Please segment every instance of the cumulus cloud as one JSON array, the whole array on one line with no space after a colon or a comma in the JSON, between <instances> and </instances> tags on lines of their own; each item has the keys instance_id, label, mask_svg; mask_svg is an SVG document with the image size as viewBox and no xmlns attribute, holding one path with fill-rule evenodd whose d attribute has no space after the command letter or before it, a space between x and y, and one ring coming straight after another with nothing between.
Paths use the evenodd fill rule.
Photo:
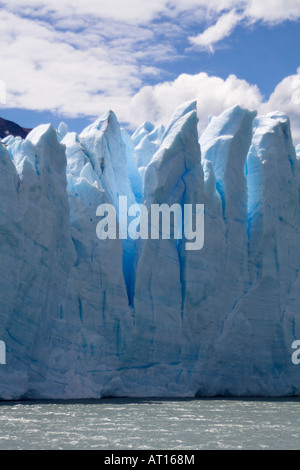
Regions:
<instances>
[{"instance_id":1,"label":"cumulus cloud","mask_svg":"<svg viewBox=\"0 0 300 470\"><path fill-rule=\"evenodd\" d=\"M257 86L251 85L233 75L229 76L226 80L203 73L194 75L182 74L175 81L162 83L152 87L148 86L142 88L132 99L130 103L130 114L136 125L145 119L146 116L156 124L162 123L167 124L169 117L177 106L184 102L196 99L198 103L199 129L200 133L207 126L209 115L218 115L226 109L230 107L238 104L250 109L257 109L260 105L262 101L262 97Z\"/></svg>"},{"instance_id":2,"label":"cumulus cloud","mask_svg":"<svg viewBox=\"0 0 300 470\"><path fill-rule=\"evenodd\" d=\"M300 67L296 74L287 77L278 84L268 101L260 106L260 113L265 114L269 112L278 111L284 112L290 117L294 141L298 144L300 143Z\"/></svg>"},{"instance_id":3,"label":"cumulus cloud","mask_svg":"<svg viewBox=\"0 0 300 470\"><path fill-rule=\"evenodd\" d=\"M132 125L137 125L147 119L157 124L166 124L175 108L184 102L196 99L198 104L199 134L203 131L208 123L208 116L213 115L218 115L232 106L239 105L250 110L255 110L261 115L277 111L284 112L290 117L293 137L295 144L300 143L300 67L297 74L285 78L276 88L268 100L264 101L263 97L257 86L251 85L244 80L239 79L233 75L229 76L226 80L203 73L192 75L182 74L174 81L161 83L153 87L147 86L142 88L131 100L129 110Z\"/></svg>"},{"instance_id":4,"label":"cumulus cloud","mask_svg":"<svg viewBox=\"0 0 300 470\"><path fill-rule=\"evenodd\" d=\"M46 110L57 111L73 118L79 115L90 116L98 116L110 102L110 107L116 106L119 110L134 92L142 86L144 77L159 74L159 69L155 67L154 59L149 67L145 62L148 54L153 59L152 37L152 30L132 25L128 26L106 22L95 21L91 19L81 20L80 32L67 29L60 29L42 20L24 17L12 12L0 10L0 37L1 79L7 84L7 106L42 111ZM159 58L172 54L172 48L164 44L155 50Z\"/></svg>"},{"instance_id":5,"label":"cumulus cloud","mask_svg":"<svg viewBox=\"0 0 300 470\"><path fill-rule=\"evenodd\" d=\"M287 19L295 20L300 18L300 0L210 0L128 0L124 8L124 0L79 0L72 2L65 0L0 0L0 58L1 64L0 79L6 83L7 93L7 106L32 110L57 112L68 117L88 116L92 118L98 116L108 109L112 109L117 113L119 120L134 128L147 118L156 123L166 123L176 106L185 101L197 99L199 112L199 129L204 129L209 114L218 114L228 107L238 104L262 112L281 110L289 113L292 119L295 138L299 140L300 118L297 90L300 74L285 79L277 86L268 102L264 102L258 87L231 75L226 80L203 73L192 75L182 74L174 80L167 82L161 65L179 55L175 45L184 38L188 41L189 24L199 22L199 33L189 38L194 46L213 49L220 41L229 36L240 21L246 26L250 22L263 21L273 25ZM150 82L150 77L159 83L153 86L144 86Z\"/></svg>"}]
</instances>

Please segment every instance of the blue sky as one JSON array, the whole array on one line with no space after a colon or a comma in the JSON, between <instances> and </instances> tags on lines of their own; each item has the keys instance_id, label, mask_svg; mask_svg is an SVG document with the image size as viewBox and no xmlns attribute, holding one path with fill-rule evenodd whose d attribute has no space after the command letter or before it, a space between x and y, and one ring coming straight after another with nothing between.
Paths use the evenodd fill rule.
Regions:
<instances>
[{"instance_id":1,"label":"blue sky","mask_svg":"<svg viewBox=\"0 0 300 470\"><path fill-rule=\"evenodd\" d=\"M12 0L8 2L0 0L0 83L6 87L6 104L0 104L0 116L17 122L26 127L32 127L50 121L56 128L61 120L66 122L70 129L78 132L108 109L113 109L122 125L132 130L145 120L166 124L173 110L184 101L198 99L199 131L205 128L209 114L217 114L236 104L257 110L259 114L280 110L288 113L291 119L295 143L300 143L300 0L212 0L208 2L201 0L109 0L79 0L75 3L67 0Z\"/></svg>"}]
</instances>

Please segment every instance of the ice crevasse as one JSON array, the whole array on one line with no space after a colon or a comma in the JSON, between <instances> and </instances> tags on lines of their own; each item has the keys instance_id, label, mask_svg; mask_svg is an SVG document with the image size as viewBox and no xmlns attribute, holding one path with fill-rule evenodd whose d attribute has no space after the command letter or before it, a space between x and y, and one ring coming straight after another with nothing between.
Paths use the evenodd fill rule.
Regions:
<instances>
[{"instance_id":1,"label":"ice crevasse","mask_svg":"<svg viewBox=\"0 0 300 470\"><path fill-rule=\"evenodd\" d=\"M145 122L131 135L121 127L114 112L109 111L79 134L72 132L62 123L56 131L51 125L40 125L23 140L9 136L0 143L0 339L6 345L6 364L0 365L0 399L75 399L111 397L290 396L300 395L300 367L292 362L292 344L300 338L300 150L293 143L288 115L277 112L262 116L237 106L210 120L206 129L199 138L196 102L188 102L177 108L166 127ZM99 239L96 234L98 205L107 203L118 209L120 196L127 196L128 204L161 205L205 204L205 241L202 250L189 251L176 239L143 240Z\"/></svg>"}]
</instances>

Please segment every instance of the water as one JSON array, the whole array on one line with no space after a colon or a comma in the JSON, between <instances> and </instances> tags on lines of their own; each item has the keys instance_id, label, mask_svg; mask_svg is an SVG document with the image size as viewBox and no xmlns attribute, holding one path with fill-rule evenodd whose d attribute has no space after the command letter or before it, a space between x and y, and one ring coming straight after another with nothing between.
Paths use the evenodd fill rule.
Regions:
<instances>
[{"instance_id":1,"label":"water","mask_svg":"<svg viewBox=\"0 0 300 470\"><path fill-rule=\"evenodd\" d=\"M300 450L300 399L280 400L225 400L221 399L207 400L118 400L94 402L82 402L50 403L46 402L0 403L0 450L46 450L50 449L75 450L170 450L257 449L274 450L279 449Z\"/></svg>"}]
</instances>

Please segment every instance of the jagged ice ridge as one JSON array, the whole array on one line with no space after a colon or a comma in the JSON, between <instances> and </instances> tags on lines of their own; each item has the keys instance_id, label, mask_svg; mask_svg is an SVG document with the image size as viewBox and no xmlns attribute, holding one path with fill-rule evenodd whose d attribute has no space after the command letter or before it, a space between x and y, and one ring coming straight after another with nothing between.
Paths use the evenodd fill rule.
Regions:
<instances>
[{"instance_id":1,"label":"jagged ice ridge","mask_svg":"<svg viewBox=\"0 0 300 470\"><path fill-rule=\"evenodd\" d=\"M291 360L293 340L300 339L300 147L294 148L288 117L280 112L261 117L237 106L210 120L207 129L198 139L196 101L179 106L166 127L145 123L131 136L121 126L111 110L77 136L62 123L56 131L49 125L42 125L32 131L25 140L8 136L0 144L0 338L7 346L7 364L0 367L0 399L55 399L158 396L183 397L227 395L244 396L284 396L300 394L300 373ZM129 204L205 204L205 244L201 251L186 251L178 240L99 240L96 235L96 207L107 202L118 208L119 196L127 196Z\"/></svg>"}]
</instances>

